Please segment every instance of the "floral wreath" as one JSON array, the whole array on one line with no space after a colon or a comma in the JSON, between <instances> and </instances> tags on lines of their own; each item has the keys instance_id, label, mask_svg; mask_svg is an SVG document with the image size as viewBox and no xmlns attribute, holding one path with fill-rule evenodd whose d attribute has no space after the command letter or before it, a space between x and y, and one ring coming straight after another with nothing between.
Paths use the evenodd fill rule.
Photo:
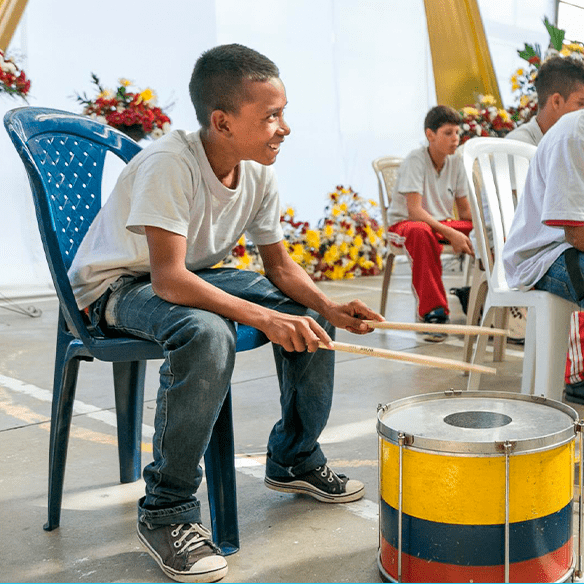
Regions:
<instances>
[{"instance_id":1,"label":"floral wreath","mask_svg":"<svg viewBox=\"0 0 584 584\"><path fill-rule=\"evenodd\" d=\"M126 133L136 140L146 137L156 139L169 132L171 121L161 108L156 105L157 97L154 91L149 88L142 91L129 91L132 82L124 78L119 79L119 86L113 91L102 86L98 77L92 73L92 82L98 90L97 96L89 99L85 94L76 96L77 101L84 105L83 114L89 116Z\"/></svg>"}]
</instances>

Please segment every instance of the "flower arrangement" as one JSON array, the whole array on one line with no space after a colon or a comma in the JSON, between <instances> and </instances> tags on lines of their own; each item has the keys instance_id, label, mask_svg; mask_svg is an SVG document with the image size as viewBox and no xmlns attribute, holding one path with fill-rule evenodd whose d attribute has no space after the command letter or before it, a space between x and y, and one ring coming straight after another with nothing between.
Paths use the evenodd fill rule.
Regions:
<instances>
[{"instance_id":1,"label":"flower arrangement","mask_svg":"<svg viewBox=\"0 0 584 584\"><path fill-rule=\"evenodd\" d=\"M386 249L383 227L374 215L377 204L372 200L365 200L350 188L339 186L328 195L329 202L325 208L325 216L320 220L316 229L311 229L308 222L295 219L295 210L290 207L282 212L281 219L284 235L284 244L291 258L307 272L313 280L336 280L379 274L383 266ZM220 265L260 271L264 270L256 248L242 237L229 256Z\"/></svg>"},{"instance_id":2,"label":"flower arrangement","mask_svg":"<svg viewBox=\"0 0 584 584\"><path fill-rule=\"evenodd\" d=\"M495 98L491 95L480 95L478 101L475 105L463 107L460 113L462 117L461 134L461 144L465 143L468 139L479 136L503 137L510 131L516 127L516 122L509 111L505 109L496 107Z\"/></svg>"},{"instance_id":3,"label":"flower arrangement","mask_svg":"<svg viewBox=\"0 0 584 584\"><path fill-rule=\"evenodd\" d=\"M169 132L171 120L156 104L156 94L149 88L142 91L129 91L133 83L123 78L119 79L119 85L114 91L104 88L96 75L92 73L92 83L96 86L98 93L93 99L84 94L76 96L77 101L84 106L82 113L126 133L136 141L144 137L156 139Z\"/></svg>"},{"instance_id":4,"label":"flower arrangement","mask_svg":"<svg viewBox=\"0 0 584 584\"><path fill-rule=\"evenodd\" d=\"M25 72L17 66L13 60L5 56L4 52L0 49L0 93L5 93L13 97L20 97L26 100L26 97L29 92L31 83L27 78Z\"/></svg>"}]
</instances>

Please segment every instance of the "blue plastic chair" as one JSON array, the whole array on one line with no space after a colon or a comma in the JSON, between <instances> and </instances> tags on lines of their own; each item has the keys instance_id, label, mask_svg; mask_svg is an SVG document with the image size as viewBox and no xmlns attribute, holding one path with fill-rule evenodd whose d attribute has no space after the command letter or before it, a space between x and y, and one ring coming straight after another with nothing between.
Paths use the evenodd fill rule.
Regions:
<instances>
[{"instance_id":1,"label":"blue plastic chair","mask_svg":"<svg viewBox=\"0 0 584 584\"><path fill-rule=\"evenodd\" d=\"M111 338L99 336L87 328L85 318L77 308L67 273L81 240L101 207L101 181L106 152L110 151L126 163L141 150L140 146L120 132L91 119L59 110L24 106L10 111L4 116L4 124L26 168L33 195L40 234L60 305L58 322L51 422L49 465L48 521L44 528L49 531L59 526L67 450L77 378L80 362L96 359L113 363L119 458L121 483L138 481L141 471L141 436L146 360L163 358L162 348L156 343L135 338ZM231 395L229 391L216 424L205 457L205 464L213 537L226 555L239 550ZM236 351L245 351L265 344L268 340L262 333L250 327L239 325Z\"/></svg>"}]
</instances>

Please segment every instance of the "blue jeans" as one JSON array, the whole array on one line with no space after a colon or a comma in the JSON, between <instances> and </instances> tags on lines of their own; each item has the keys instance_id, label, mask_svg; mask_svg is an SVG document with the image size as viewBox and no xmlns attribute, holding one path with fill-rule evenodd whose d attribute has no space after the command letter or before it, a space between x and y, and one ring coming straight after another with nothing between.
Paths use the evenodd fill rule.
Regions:
<instances>
[{"instance_id":1,"label":"blue jeans","mask_svg":"<svg viewBox=\"0 0 584 584\"><path fill-rule=\"evenodd\" d=\"M535 289L544 290L580 305L580 309L584 309L584 301L580 302L578 300L567 270L563 252L554 262L543 276L534 286ZM581 272L584 274L584 253L578 252L578 260Z\"/></svg>"},{"instance_id":2,"label":"blue jeans","mask_svg":"<svg viewBox=\"0 0 584 584\"><path fill-rule=\"evenodd\" d=\"M155 341L163 347L165 359L160 369L160 381L154 425L153 462L145 467L146 496L139 503L139 520L155 525L201 522L199 503L194 495L202 480L201 460L209 442L213 427L229 388L235 360L236 330L233 322L212 312L169 303L156 296L148 278L121 277L92 308L91 317L109 330ZM273 349L280 388L281 418L274 426L268 440L266 474L272 478L302 475L327 461L317 441L327 422L332 402L334 370L334 352L325 350L314 352L288 352L274 344ZM317 313L291 300L259 273L223 268L199 270L197 275L217 287L233 295L281 312L312 316L334 339L334 327Z\"/></svg>"}]
</instances>

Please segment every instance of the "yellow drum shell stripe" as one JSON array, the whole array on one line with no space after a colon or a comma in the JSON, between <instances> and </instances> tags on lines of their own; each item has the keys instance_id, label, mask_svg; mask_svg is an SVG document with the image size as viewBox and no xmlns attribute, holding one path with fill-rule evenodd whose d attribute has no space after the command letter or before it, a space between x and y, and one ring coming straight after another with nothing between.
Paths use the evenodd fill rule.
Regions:
<instances>
[{"instance_id":1,"label":"yellow drum shell stripe","mask_svg":"<svg viewBox=\"0 0 584 584\"><path fill-rule=\"evenodd\" d=\"M417 518L438 522L471 525L484 525L501 524L505 522L505 456L454 456L438 453L422 452L404 448L403 457L403 512ZM552 514L565 507L573 499L574 469L574 440L566 444L546 451L510 456L510 522L526 521ZM381 498L394 509L398 509L399 463L399 447L380 438L380 482Z\"/></svg>"}]
</instances>

